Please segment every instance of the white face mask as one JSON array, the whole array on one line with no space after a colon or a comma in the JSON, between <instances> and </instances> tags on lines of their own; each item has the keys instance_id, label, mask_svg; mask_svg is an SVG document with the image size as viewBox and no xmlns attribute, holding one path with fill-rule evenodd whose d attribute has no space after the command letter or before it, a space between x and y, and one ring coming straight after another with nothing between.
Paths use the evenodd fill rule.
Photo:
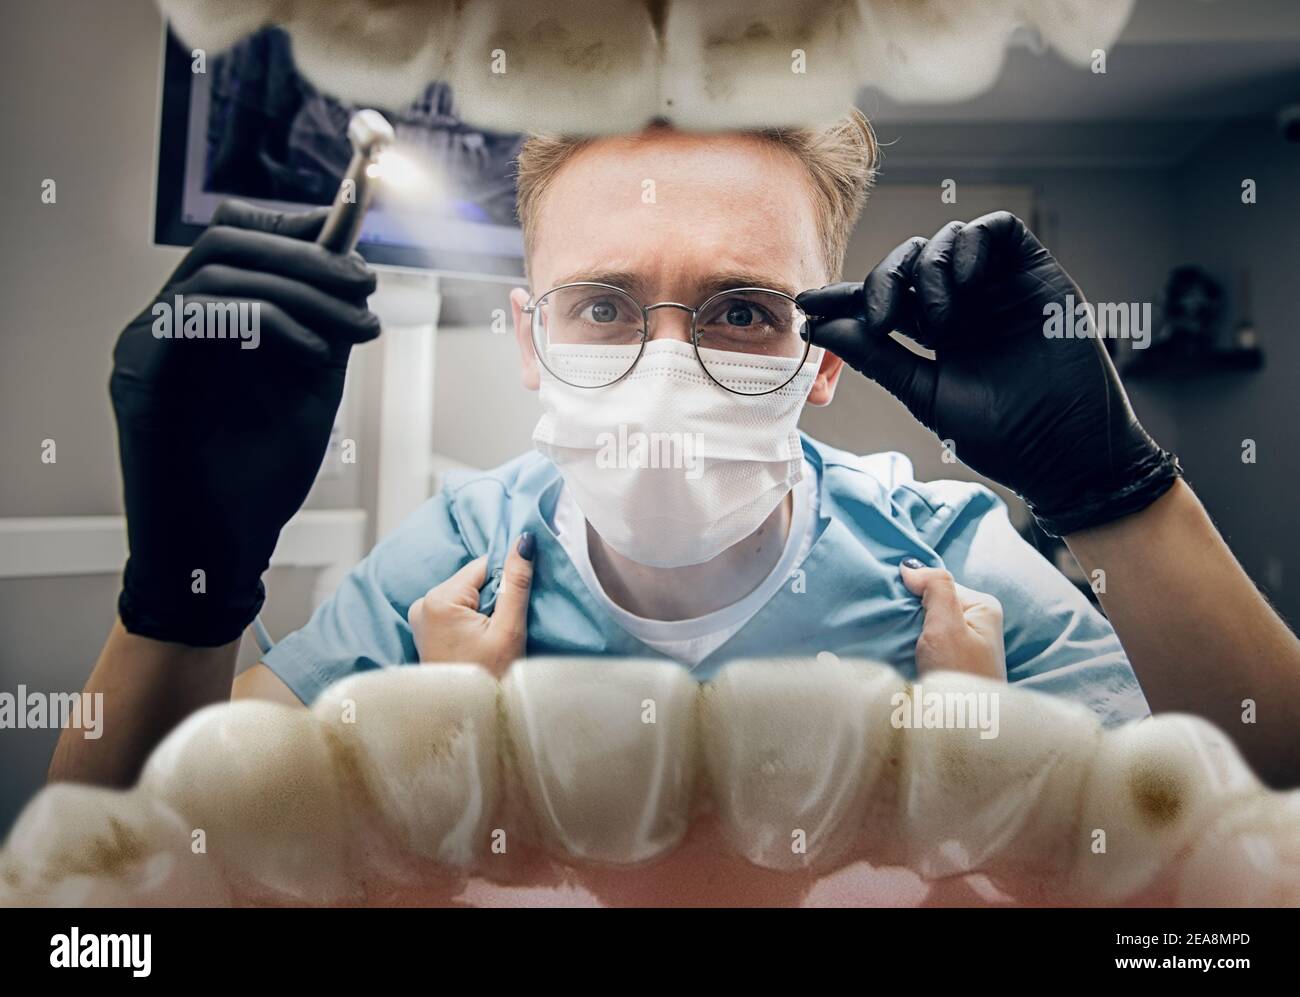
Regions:
<instances>
[{"instance_id":1,"label":"white face mask","mask_svg":"<svg viewBox=\"0 0 1300 997\"><path fill-rule=\"evenodd\" d=\"M607 387L588 389L565 384L542 367L540 392L543 414L532 436L537 449L556 464L585 517L604 542L628 559L650 566L675 567L704 563L756 531L801 477L803 456L796 424L817 373L821 351L814 348L801 367L797 360L703 350L712 370L734 358L746 381L780 385L798 368L788 385L764 395L742 395L725 390L703 371L689 342L651 339L631 375ZM590 347L575 347L571 358L553 346L547 362L563 376L569 363L589 378L595 366L608 362L612 377L624 369L639 347L603 347L610 359L593 359Z\"/></svg>"}]
</instances>

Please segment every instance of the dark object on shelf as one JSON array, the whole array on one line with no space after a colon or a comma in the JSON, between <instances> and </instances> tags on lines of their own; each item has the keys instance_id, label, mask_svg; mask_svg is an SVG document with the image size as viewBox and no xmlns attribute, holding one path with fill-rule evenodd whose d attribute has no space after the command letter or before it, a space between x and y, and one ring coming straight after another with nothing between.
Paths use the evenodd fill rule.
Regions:
<instances>
[{"instance_id":1,"label":"dark object on shelf","mask_svg":"<svg viewBox=\"0 0 1300 997\"><path fill-rule=\"evenodd\" d=\"M1252 311L1251 284L1249 271L1243 270L1240 275L1239 282L1239 297L1238 308L1240 320L1233 336L1233 344L1235 348L1247 350L1258 348L1258 336L1251 317Z\"/></svg>"},{"instance_id":2,"label":"dark object on shelf","mask_svg":"<svg viewBox=\"0 0 1300 997\"><path fill-rule=\"evenodd\" d=\"M1251 320L1249 273L1241 273L1238 307L1241 318L1230 346L1221 347L1218 334L1223 308L1223 294L1220 285L1208 274L1195 266L1181 266L1171 272L1165 287L1164 322L1148 349L1132 351L1122 373L1127 380L1185 378L1260 370L1265 361Z\"/></svg>"},{"instance_id":3,"label":"dark object on shelf","mask_svg":"<svg viewBox=\"0 0 1300 997\"><path fill-rule=\"evenodd\" d=\"M1223 306L1223 290L1217 281L1202 269L1194 266L1180 266L1170 272L1164 291L1164 320L1162 328L1157 332L1153 346L1176 345L1186 350L1211 350L1215 344Z\"/></svg>"},{"instance_id":4,"label":"dark object on shelf","mask_svg":"<svg viewBox=\"0 0 1300 997\"><path fill-rule=\"evenodd\" d=\"M1256 371L1264 366L1264 352L1258 348L1187 348L1176 339L1153 345L1145 351L1133 351L1133 359L1123 368L1123 376L1127 380L1205 376L1227 373Z\"/></svg>"}]
</instances>

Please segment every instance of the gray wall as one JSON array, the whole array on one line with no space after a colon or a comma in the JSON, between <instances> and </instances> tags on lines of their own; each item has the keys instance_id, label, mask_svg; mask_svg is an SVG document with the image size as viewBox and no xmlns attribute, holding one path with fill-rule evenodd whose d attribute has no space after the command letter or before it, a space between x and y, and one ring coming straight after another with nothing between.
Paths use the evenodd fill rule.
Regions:
<instances>
[{"instance_id":1,"label":"gray wall","mask_svg":"<svg viewBox=\"0 0 1300 997\"><path fill-rule=\"evenodd\" d=\"M1196 152L1176 175L1179 211L1175 227L1180 262L1194 262L1208 269L1226 288L1228 327L1234 327L1239 318L1239 273L1249 272L1254 325L1266 355L1266 367L1258 373L1186 380L1173 388L1179 430L1178 451L1192 483L1242 563L1293 627L1300 623L1300 533L1294 528L1300 485L1300 416L1296 380L1300 372L1300 343L1296 295L1300 273L1300 144L1283 144L1269 121L1236 123L1224 128ZM1258 202L1250 206L1241 202L1241 183L1246 177L1257 181ZM1257 442L1257 463L1242 463L1242 446L1247 438Z\"/></svg>"}]
</instances>

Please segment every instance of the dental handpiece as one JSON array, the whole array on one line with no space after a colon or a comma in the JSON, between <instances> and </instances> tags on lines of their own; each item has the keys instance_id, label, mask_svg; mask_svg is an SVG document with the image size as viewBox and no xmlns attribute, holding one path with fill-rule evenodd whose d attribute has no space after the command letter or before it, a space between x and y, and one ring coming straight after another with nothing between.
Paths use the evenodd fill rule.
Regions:
<instances>
[{"instance_id":1,"label":"dental handpiece","mask_svg":"<svg viewBox=\"0 0 1300 997\"><path fill-rule=\"evenodd\" d=\"M371 168L375 165L381 152L393 143L395 136L393 128L379 112L365 108L355 113L350 120L347 134L354 151L346 173L316 242L331 252L342 255L349 253L355 248L373 192L376 179ZM261 653L268 653L274 644L259 615L252 621L255 637Z\"/></svg>"},{"instance_id":2,"label":"dental handpiece","mask_svg":"<svg viewBox=\"0 0 1300 997\"><path fill-rule=\"evenodd\" d=\"M347 171L317 240L318 244L339 255L350 253L358 241L364 217L372 197L376 180L372 169L382 151L394 142L395 134L391 124L376 110L364 109L356 112L350 120L347 134L354 151Z\"/></svg>"}]
</instances>

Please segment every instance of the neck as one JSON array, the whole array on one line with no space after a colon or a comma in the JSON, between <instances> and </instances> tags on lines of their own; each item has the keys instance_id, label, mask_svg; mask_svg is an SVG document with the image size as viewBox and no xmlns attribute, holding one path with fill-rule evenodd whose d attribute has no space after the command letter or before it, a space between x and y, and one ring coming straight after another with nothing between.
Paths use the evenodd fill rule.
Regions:
<instances>
[{"instance_id":1,"label":"neck","mask_svg":"<svg viewBox=\"0 0 1300 997\"><path fill-rule=\"evenodd\" d=\"M773 570L781 557L792 521L793 495L789 492L773 512L756 531L709 561L696 565L672 568L651 567L632 561L610 548L588 524L587 535L590 560L597 578L612 601L634 615L649 619L670 621L694 618L729 606L754 590Z\"/></svg>"}]
</instances>

